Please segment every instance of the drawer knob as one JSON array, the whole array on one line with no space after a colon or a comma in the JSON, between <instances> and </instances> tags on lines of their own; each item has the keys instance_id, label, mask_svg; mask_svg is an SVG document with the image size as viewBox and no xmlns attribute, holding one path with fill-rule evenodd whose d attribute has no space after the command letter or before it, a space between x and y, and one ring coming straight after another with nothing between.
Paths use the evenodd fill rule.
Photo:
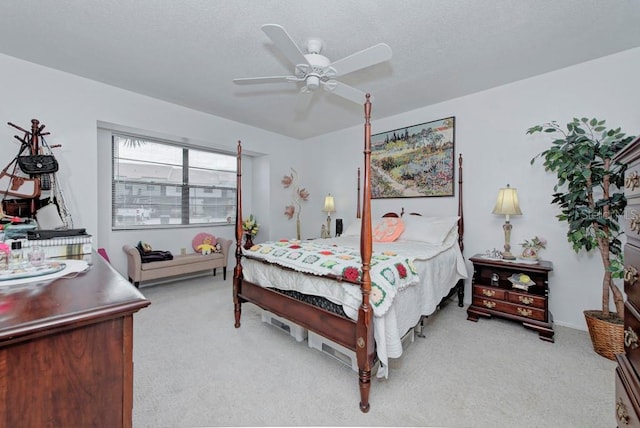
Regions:
<instances>
[{"instance_id":1,"label":"drawer knob","mask_svg":"<svg viewBox=\"0 0 640 428\"><path fill-rule=\"evenodd\" d=\"M629 417L625 404L623 403L621 398L620 397L617 401L616 406L616 414L618 421L626 425L628 425L629 421Z\"/></svg>"},{"instance_id":2,"label":"drawer knob","mask_svg":"<svg viewBox=\"0 0 640 428\"><path fill-rule=\"evenodd\" d=\"M486 297L491 297L495 296L496 292L493 290L483 289L482 291L483 295L488 296Z\"/></svg>"},{"instance_id":3,"label":"drawer knob","mask_svg":"<svg viewBox=\"0 0 640 428\"><path fill-rule=\"evenodd\" d=\"M629 266L625 268L624 275L624 281L628 283L628 285L633 285L636 281L638 276L638 272L636 268L632 266Z\"/></svg>"},{"instance_id":4,"label":"drawer knob","mask_svg":"<svg viewBox=\"0 0 640 428\"><path fill-rule=\"evenodd\" d=\"M624 333L624 343L626 347L631 349L632 350L638 348L638 337L637 335L629 325L625 330Z\"/></svg>"},{"instance_id":5,"label":"drawer knob","mask_svg":"<svg viewBox=\"0 0 640 428\"><path fill-rule=\"evenodd\" d=\"M640 179L639 175L637 171L634 171L626 177L625 182L625 188L630 189L628 190L633 190L637 187L638 187Z\"/></svg>"},{"instance_id":6,"label":"drawer knob","mask_svg":"<svg viewBox=\"0 0 640 428\"><path fill-rule=\"evenodd\" d=\"M534 312L530 309L526 309L518 307L517 310L517 311L520 315L530 317L533 313Z\"/></svg>"},{"instance_id":7,"label":"drawer knob","mask_svg":"<svg viewBox=\"0 0 640 428\"><path fill-rule=\"evenodd\" d=\"M529 305L532 303L533 303L534 299L532 297L520 296L519 297L519 301L524 304Z\"/></svg>"},{"instance_id":8,"label":"drawer knob","mask_svg":"<svg viewBox=\"0 0 640 428\"><path fill-rule=\"evenodd\" d=\"M495 307L496 305L496 303L491 301L483 300L482 302L484 306L491 309Z\"/></svg>"}]
</instances>

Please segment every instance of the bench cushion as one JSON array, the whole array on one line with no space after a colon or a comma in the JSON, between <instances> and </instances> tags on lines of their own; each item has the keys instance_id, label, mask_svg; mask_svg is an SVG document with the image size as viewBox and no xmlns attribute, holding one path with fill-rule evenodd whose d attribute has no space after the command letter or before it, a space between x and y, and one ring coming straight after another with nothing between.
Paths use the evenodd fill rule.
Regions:
<instances>
[{"instance_id":1,"label":"bench cushion","mask_svg":"<svg viewBox=\"0 0 640 428\"><path fill-rule=\"evenodd\" d=\"M169 268L171 267L200 262L223 259L224 255L221 253L215 253L207 255L197 254L175 255L172 260L167 260L145 263L141 264L141 270L145 271L163 268Z\"/></svg>"}]
</instances>

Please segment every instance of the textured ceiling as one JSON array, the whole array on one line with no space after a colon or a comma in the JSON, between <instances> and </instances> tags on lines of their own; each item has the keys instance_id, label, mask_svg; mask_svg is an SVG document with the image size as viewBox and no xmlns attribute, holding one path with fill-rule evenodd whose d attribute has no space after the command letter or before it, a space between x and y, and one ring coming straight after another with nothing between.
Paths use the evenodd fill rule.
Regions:
<instances>
[{"instance_id":1,"label":"textured ceiling","mask_svg":"<svg viewBox=\"0 0 640 428\"><path fill-rule=\"evenodd\" d=\"M0 52L15 57L299 139L362 124L363 107L323 91L317 92L305 114L295 113L298 87L293 83L240 86L232 83L233 78L291 74L293 67L260 28L265 23L281 24L301 47L308 37L321 37L326 44L323 54L333 61L384 41L394 50L391 61L349 74L339 80L374 95L373 117L385 117L640 46L640 3L636 0L332 0L316 1L258 0L3 0L0 5Z\"/></svg>"}]
</instances>

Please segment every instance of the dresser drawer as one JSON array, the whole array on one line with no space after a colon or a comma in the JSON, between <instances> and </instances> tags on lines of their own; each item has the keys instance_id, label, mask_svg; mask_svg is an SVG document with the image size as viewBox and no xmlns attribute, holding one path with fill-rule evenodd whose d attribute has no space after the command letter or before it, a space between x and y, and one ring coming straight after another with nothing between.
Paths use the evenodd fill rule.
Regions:
<instances>
[{"instance_id":1,"label":"dresser drawer","mask_svg":"<svg viewBox=\"0 0 640 428\"><path fill-rule=\"evenodd\" d=\"M626 198L632 198L636 196L640 196L640 165L637 161L630 165L625 173L624 191Z\"/></svg>"},{"instance_id":2,"label":"dresser drawer","mask_svg":"<svg viewBox=\"0 0 640 428\"><path fill-rule=\"evenodd\" d=\"M627 300L633 303L638 308L640 308L640 249L634 245L630 244L626 244L624 248L624 265L625 271L624 290L627 295Z\"/></svg>"},{"instance_id":3,"label":"dresser drawer","mask_svg":"<svg viewBox=\"0 0 640 428\"><path fill-rule=\"evenodd\" d=\"M640 314L636 308L627 301L625 303L624 326L624 348L626 356L636 373L640 373Z\"/></svg>"},{"instance_id":4,"label":"dresser drawer","mask_svg":"<svg viewBox=\"0 0 640 428\"><path fill-rule=\"evenodd\" d=\"M473 298L473 305L492 310L504 313L540 321L546 321L546 312L547 311L535 308L492 299L474 295Z\"/></svg>"},{"instance_id":5,"label":"dresser drawer","mask_svg":"<svg viewBox=\"0 0 640 428\"><path fill-rule=\"evenodd\" d=\"M636 197L637 198L628 198L628 202L624 212L624 216L621 217L621 222L624 232L627 237L627 242L637 245L640 240L640 198Z\"/></svg>"},{"instance_id":6,"label":"dresser drawer","mask_svg":"<svg viewBox=\"0 0 640 428\"><path fill-rule=\"evenodd\" d=\"M632 403L632 395L626 387L626 378L619 368L616 369L615 392L615 416L617 425L619 428L626 427L640 427L640 421Z\"/></svg>"},{"instance_id":7,"label":"dresser drawer","mask_svg":"<svg viewBox=\"0 0 640 428\"><path fill-rule=\"evenodd\" d=\"M546 299L543 297L524 293L520 293L509 290L507 300L510 302L515 303L519 305L523 305L543 309L545 309Z\"/></svg>"},{"instance_id":8,"label":"dresser drawer","mask_svg":"<svg viewBox=\"0 0 640 428\"><path fill-rule=\"evenodd\" d=\"M495 287L489 287L478 285L473 285L473 294L482 297L487 297L500 300L505 300L505 290Z\"/></svg>"},{"instance_id":9,"label":"dresser drawer","mask_svg":"<svg viewBox=\"0 0 640 428\"><path fill-rule=\"evenodd\" d=\"M614 407L615 420L619 428L626 427L640 427L639 411L640 407L637 394L640 392L640 385L638 377L631 367L628 359L624 354L620 354L616 356L617 365L615 377L615 400Z\"/></svg>"}]
</instances>

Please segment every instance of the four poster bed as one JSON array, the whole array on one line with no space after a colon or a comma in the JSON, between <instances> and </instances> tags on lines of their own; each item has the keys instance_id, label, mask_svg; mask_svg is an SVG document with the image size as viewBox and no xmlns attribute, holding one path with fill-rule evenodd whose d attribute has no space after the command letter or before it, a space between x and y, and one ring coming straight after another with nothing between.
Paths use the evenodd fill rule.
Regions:
<instances>
[{"instance_id":1,"label":"four poster bed","mask_svg":"<svg viewBox=\"0 0 640 428\"><path fill-rule=\"evenodd\" d=\"M464 279L467 275L461 251L463 246L462 187L462 156L459 157L458 192L458 215L454 217L422 217L410 215L402 219L388 219L392 214L384 215L384 226L400 224L408 229L433 237L425 242L419 237L379 243L381 222L376 222L376 230L372 232L370 173L371 135L370 122L371 104L368 95L365 103L364 148L364 190L361 219L347 229L342 237L318 240L269 242L255 245L248 251L242 248L242 194L241 143L238 141L237 168L236 258L233 283L235 327L240 327L242 303L249 302L299 325L355 352L358 366L361 411L368 412L372 371L376 357L381 363L381 371L386 377L388 358L398 358L402 352L401 337L409 330L435 311L442 302L457 293L459 307L463 307ZM360 196L358 190L358 214L360 210ZM373 252L374 237L376 248Z\"/></svg>"}]
</instances>

